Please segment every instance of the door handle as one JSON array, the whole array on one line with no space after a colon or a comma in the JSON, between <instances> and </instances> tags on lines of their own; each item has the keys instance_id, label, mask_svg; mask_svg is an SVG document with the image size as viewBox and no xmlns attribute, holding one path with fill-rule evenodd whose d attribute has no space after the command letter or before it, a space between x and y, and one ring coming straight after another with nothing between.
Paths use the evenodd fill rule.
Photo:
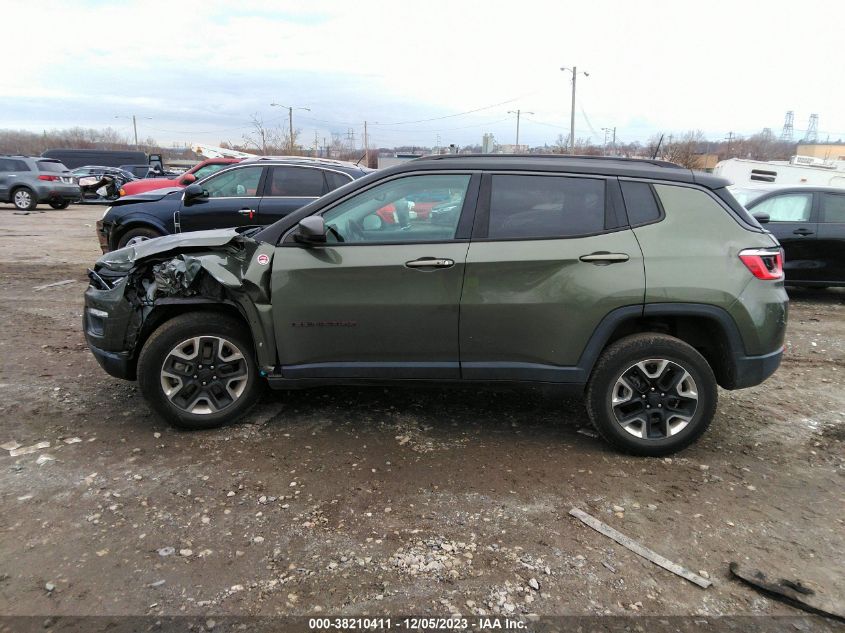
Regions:
<instances>
[{"instance_id":1,"label":"door handle","mask_svg":"<svg viewBox=\"0 0 845 633\"><path fill-rule=\"evenodd\" d=\"M605 265L614 263L625 262L629 260L629 255L624 253L597 252L581 256L579 259L583 262L588 262L600 265Z\"/></svg>"},{"instance_id":2,"label":"door handle","mask_svg":"<svg viewBox=\"0 0 845 633\"><path fill-rule=\"evenodd\" d=\"M797 235L804 236L812 235L814 232L808 229L804 228L800 228L793 231L793 234Z\"/></svg>"},{"instance_id":3,"label":"door handle","mask_svg":"<svg viewBox=\"0 0 845 633\"><path fill-rule=\"evenodd\" d=\"M447 268L454 265L454 260L442 258L425 257L406 262L404 266L411 268Z\"/></svg>"},{"instance_id":4,"label":"door handle","mask_svg":"<svg viewBox=\"0 0 845 633\"><path fill-rule=\"evenodd\" d=\"M249 216L249 219L253 219L256 212L252 209L245 208L238 211L239 214Z\"/></svg>"}]
</instances>

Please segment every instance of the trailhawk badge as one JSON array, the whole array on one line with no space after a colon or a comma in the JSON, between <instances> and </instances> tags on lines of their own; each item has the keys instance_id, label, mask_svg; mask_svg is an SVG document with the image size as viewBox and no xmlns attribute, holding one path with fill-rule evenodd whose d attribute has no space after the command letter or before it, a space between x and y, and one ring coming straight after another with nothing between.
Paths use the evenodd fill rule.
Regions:
<instances>
[{"instance_id":1,"label":"trailhawk badge","mask_svg":"<svg viewBox=\"0 0 845 633\"><path fill-rule=\"evenodd\" d=\"M266 254L259 254L256 260L259 265L266 265L269 263L270 259L268 255Z\"/></svg>"}]
</instances>

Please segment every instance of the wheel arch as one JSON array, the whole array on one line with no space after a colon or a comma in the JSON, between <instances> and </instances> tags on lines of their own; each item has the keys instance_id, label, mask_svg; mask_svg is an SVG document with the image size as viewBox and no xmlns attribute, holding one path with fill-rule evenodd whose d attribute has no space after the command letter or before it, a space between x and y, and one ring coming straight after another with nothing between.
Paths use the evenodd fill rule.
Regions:
<instances>
[{"instance_id":1,"label":"wheel arch","mask_svg":"<svg viewBox=\"0 0 845 633\"><path fill-rule=\"evenodd\" d=\"M719 385L728 389L734 388L737 382L736 359L745 355L745 348L738 327L728 312L718 306L688 303L662 303L620 308L608 314L600 323L584 350L579 365L586 376L590 376L601 352L609 345L626 336L650 332L668 334L689 344L701 353L711 367Z\"/></svg>"},{"instance_id":2,"label":"wheel arch","mask_svg":"<svg viewBox=\"0 0 845 633\"><path fill-rule=\"evenodd\" d=\"M132 216L128 218L122 219L119 223L115 223L114 227L109 236L109 245L112 250L116 249L121 237L127 232L134 229L142 228L155 230L163 236L171 233L164 224L156 218Z\"/></svg>"}]
</instances>

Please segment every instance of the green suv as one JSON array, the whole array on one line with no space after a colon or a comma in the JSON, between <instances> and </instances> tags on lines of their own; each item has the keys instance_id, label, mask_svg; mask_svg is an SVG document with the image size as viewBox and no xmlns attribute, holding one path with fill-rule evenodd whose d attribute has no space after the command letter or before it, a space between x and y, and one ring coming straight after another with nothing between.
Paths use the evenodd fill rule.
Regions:
<instances>
[{"instance_id":1,"label":"green suv","mask_svg":"<svg viewBox=\"0 0 845 633\"><path fill-rule=\"evenodd\" d=\"M426 157L368 175L336 190L269 226L184 233L151 240L105 254L90 272L83 326L90 349L108 374L137 381L153 408L176 426L192 429L209 428L238 419L256 400L264 383L279 389L332 385L436 382L552 384L584 394L588 416L600 434L617 448L640 455L664 455L686 447L706 430L717 408L717 385L732 390L759 384L775 371L781 360L787 312L780 245L729 195L727 181L659 161L542 155L453 155Z\"/></svg>"}]
</instances>

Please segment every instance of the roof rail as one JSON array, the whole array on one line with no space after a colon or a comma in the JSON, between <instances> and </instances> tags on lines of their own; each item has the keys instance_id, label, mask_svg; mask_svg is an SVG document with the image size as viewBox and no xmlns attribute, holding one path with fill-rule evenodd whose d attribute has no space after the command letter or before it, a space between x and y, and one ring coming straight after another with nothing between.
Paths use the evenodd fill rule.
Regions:
<instances>
[{"instance_id":1,"label":"roof rail","mask_svg":"<svg viewBox=\"0 0 845 633\"><path fill-rule=\"evenodd\" d=\"M435 160L473 158L520 158L529 159L588 160L647 164L660 167L682 169L686 169L682 166L673 162L655 159L586 155L560 154L489 154L473 153L471 154L452 154L428 155L412 160Z\"/></svg>"},{"instance_id":2,"label":"roof rail","mask_svg":"<svg viewBox=\"0 0 845 633\"><path fill-rule=\"evenodd\" d=\"M280 155L278 156L259 156L242 159L242 163L258 162L268 160L283 160L309 162L313 162L329 164L333 164L341 166L355 166L355 164L349 161L344 161L320 157L315 157L288 155Z\"/></svg>"}]
</instances>

